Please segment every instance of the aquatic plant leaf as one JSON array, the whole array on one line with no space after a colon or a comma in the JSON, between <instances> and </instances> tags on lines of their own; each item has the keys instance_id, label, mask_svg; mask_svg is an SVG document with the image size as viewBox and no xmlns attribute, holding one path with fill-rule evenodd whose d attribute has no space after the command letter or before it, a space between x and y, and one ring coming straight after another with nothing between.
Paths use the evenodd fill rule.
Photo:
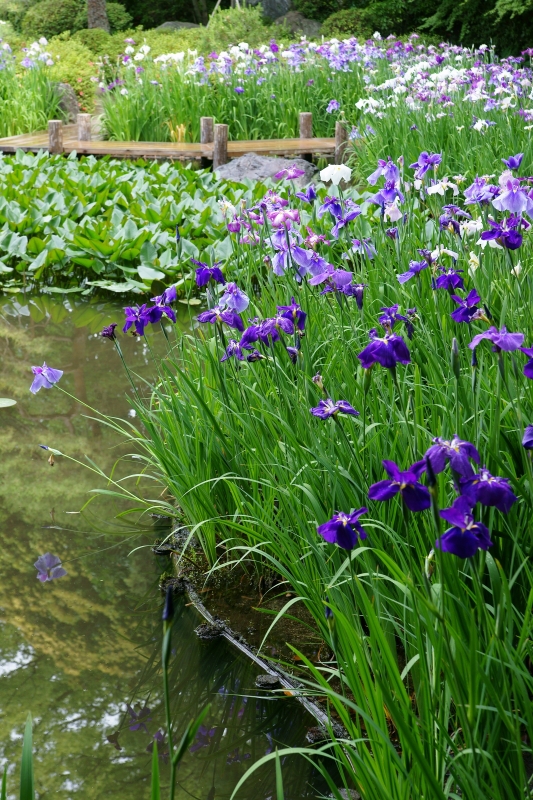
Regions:
<instances>
[{"instance_id":1,"label":"aquatic plant leaf","mask_svg":"<svg viewBox=\"0 0 533 800\"><path fill-rule=\"evenodd\" d=\"M276 790L277 800L284 800L283 780L282 776L280 759L278 750L276 747L275 756L275 761L276 783Z\"/></svg>"}]
</instances>

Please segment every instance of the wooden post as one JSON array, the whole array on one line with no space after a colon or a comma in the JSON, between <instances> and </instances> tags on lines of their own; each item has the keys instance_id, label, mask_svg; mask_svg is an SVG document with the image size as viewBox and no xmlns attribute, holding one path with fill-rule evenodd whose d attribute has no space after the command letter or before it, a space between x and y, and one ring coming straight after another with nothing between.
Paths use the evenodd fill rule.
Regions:
<instances>
[{"instance_id":1,"label":"wooden post","mask_svg":"<svg viewBox=\"0 0 533 800\"><path fill-rule=\"evenodd\" d=\"M309 139L313 138L312 125L312 112L301 112L299 115L299 129L300 139ZM306 153L302 154L302 158L309 162L312 162L312 153Z\"/></svg>"},{"instance_id":2,"label":"wooden post","mask_svg":"<svg viewBox=\"0 0 533 800\"><path fill-rule=\"evenodd\" d=\"M335 164L341 164L343 161L348 141L348 134L345 125L341 122L337 120L335 128Z\"/></svg>"},{"instance_id":3,"label":"wooden post","mask_svg":"<svg viewBox=\"0 0 533 800\"><path fill-rule=\"evenodd\" d=\"M49 142L49 153L54 154L59 154L63 152L63 123L59 120L49 120L48 124Z\"/></svg>"},{"instance_id":4,"label":"wooden post","mask_svg":"<svg viewBox=\"0 0 533 800\"><path fill-rule=\"evenodd\" d=\"M91 126L91 114L77 114L77 137L78 141L91 141L92 137Z\"/></svg>"},{"instance_id":5,"label":"wooden post","mask_svg":"<svg viewBox=\"0 0 533 800\"><path fill-rule=\"evenodd\" d=\"M214 127L214 141L213 164L213 170L216 170L217 167L227 163L228 158L227 153L228 131L228 125L224 124L216 124Z\"/></svg>"},{"instance_id":6,"label":"wooden post","mask_svg":"<svg viewBox=\"0 0 533 800\"><path fill-rule=\"evenodd\" d=\"M201 144L213 143L214 139L214 118L202 116L200 119L200 140ZM201 156L201 164L202 168L206 168L209 166L210 160L207 156Z\"/></svg>"}]
</instances>

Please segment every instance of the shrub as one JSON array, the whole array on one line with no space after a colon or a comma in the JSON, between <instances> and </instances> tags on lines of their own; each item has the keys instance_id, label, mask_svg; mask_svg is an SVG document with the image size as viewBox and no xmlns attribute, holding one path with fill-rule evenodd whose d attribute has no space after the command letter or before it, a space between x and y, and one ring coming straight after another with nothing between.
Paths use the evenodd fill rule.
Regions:
<instances>
[{"instance_id":1,"label":"shrub","mask_svg":"<svg viewBox=\"0 0 533 800\"><path fill-rule=\"evenodd\" d=\"M90 29L86 28L77 31L72 38L75 41L79 41L94 54L100 54L107 53L109 49L110 34L101 28L94 28Z\"/></svg>"},{"instance_id":2,"label":"shrub","mask_svg":"<svg viewBox=\"0 0 533 800\"><path fill-rule=\"evenodd\" d=\"M16 31L20 31L23 18L26 14L31 4L30 0L0 0L0 19L10 23Z\"/></svg>"},{"instance_id":3,"label":"shrub","mask_svg":"<svg viewBox=\"0 0 533 800\"><path fill-rule=\"evenodd\" d=\"M110 26L111 33L125 30L132 23L132 18L123 5L116 2L110 2L105 5ZM73 30L90 30L87 28L88 22L87 7L84 3L76 17ZM90 29L94 31L99 29Z\"/></svg>"},{"instance_id":4,"label":"shrub","mask_svg":"<svg viewBox=\"0 0 533 800\"><path fill-rule=\"evenodd\" d=\"M351 36L356 36L362 39L369 39L377 29L381 33L389 34L391 25L390 20L383 16L375 13L374 8L379 4L375 4L367 8L358 8L346 9L333 14L327 18L323 24L320 32L324 36L328 38L334 37L339 38L343 38Z\"/></svg>"},{"instance_id":5,"label":"shrub","mask_svg":"<svg viewBox=\"0 0 533 800\"><path fill-rule=\"evenodd\" d=\"M342 9L343 3L339 0L294 0L293 5L294 10L301 12L307 18L323 22L331 15L338 12Z\"/></svg>"},{"instance_id":6,"label":"shrub","mask_svg":"<svg viewBox=\"0 0 533 800\"><path fill-rule=\"evenodd\" d=\"M43 36L49 39L67 30L74 30L75 21L80 9L80 0L44 0L29 8L22 21L22 32L26 37L36 39Z\"/></svg>"},{"instance_id":7,"label":"shrub","mask_svg":"<svg viewBox=\"0 0 533 800\"><path fill-rule=\"evenodd\" d=\"M94 95L95 83L90 79L97 74L97 69L94 63L95 57L94 53L80 41L64 34L51 40L46 48L53 56L56 63L51 69L51 76L53 80L68 83L73 87L77 95L81 111L89 113L94 110Z\"/></svg>"}]
</instances>

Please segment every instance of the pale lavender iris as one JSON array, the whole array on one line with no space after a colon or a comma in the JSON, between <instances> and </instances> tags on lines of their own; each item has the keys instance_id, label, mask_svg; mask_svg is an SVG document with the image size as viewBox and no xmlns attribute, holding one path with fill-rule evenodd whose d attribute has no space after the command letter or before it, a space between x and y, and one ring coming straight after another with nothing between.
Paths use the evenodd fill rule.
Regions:
<instances>
[{"instance_id":1,"label":"pale lavender iris","mask_svg":"<svg viewBox=\"0 0 533 800\"><path fill-rule=\"evenodd\" d=\"M470 349L474 350L479 345L482 340L486 339L492 342L494 352L498 353L502 351L510 352L520 349L524 339L524 334L520 333L509 333L504 325L499 332L496 327L492 326L486 331L475 336L469 345Z\"/></svg>"},{"instance_id":2,"label":"pale lavender iris","mask_svg":"<svg viewBox=\"0 0 533 800\"><path fill-rule=\"evenodd\" d=\"M341 512L335 512L331 519L317 527L317 533L325 539L328 543L335 544L345 550L352 550L355 546L358 540L362 540L367 538L367 534L359 521L359 517L369 511L365 506L348 514Z\"/></svg>"},{"instance_id":3,"label":"pale lavender iris","mask_svg":"<svg viewBox=\"0 0 533 800\"><path fill-rule=\"evenodd\" d=\"M309 280L309 284L313 286L327 282L331 285L336 288L350 284L352 280L352 272L344 270L336 269L330 264L326 264L326 268L323 272L313 276Z\"/></svg>"},{"instance_id":4,"label":"pale lavender iris","mask_svg":"<svg viewBox=\"0 0 533 800\"><path fill-rule=\"evenodd\" d=\"M526 213L530 216L533 210L533 202L529 197L527 193L521 186L519 179L512 179L507 181L500 195L492 201L493 206L500 211L507 211L516 214L521 214Z\"/></svg>"},{"instance_id":5,"label":"pale lavender iris","mask_svg":"<svg viewBox=\"0 0 533 800\"><path fill-rule=\"evenodd\" d=\"M310 409L310 413L314 416L324 420L331 417L335 417L340 413L357 416L359 416L359 412L352 407L348 402L344 400L334 401L330 398L324 400L320 400L318 406Z\"/></svg>"},{"instance_id":6,"label":"pale lavender iris","mask_svg":"<svg viewBox=\"0 0 533 800\"><path fill-rule=\"evenodd\" d=\"M421 511L430 507L431 501L428 488L418 481L427 468L424 460L418 461L405 471L401 471L393 461L383 459L382 464L389 477L370 486L368 495L370 499L380 501L389 500L399 493L408 509L412 511Z\"/></svg>"},{"instance_id":7,"label":"pale lavender iris","mask_svg":"<svg viewBox=\"0 0 533 800\"><path fill-rule=\"evenodd\" d=\"M372 242L370 238L364 238L362 239L352 239L352 250L357 253L366 256L369 260L373 259L377 252L375 247Z\"/></svg>"},{"instance_id":8,"label":"pale lavender iris","mask_svg":"<svg viewBox=\"0 0 533 800\"><path fill-rule=\"evenodd\" d=\"M473 183L464 191L465 199L465 205L474 205L472 204L489 205L500 192L500 187L496 185L487 183L486 179L482 177L476 177Z\"/></svg>"},{"instance_id":9,"label":"pale lavender iris","mask_svg":"<svg viewBox=\"0 0 533 800\"><path fill-rule=\"evenodd\" d=\"M32 371L35 376L30 388L30 391L35 394L42 388L48 389L58 382L63 375L63 371L51 368L44 361L42 367L34 366L31 367Z\"/></svg>"},{"instance_id":10,"label":"pale lavender iris","mask_svg":"<svg viewBox=\"0 0 533 800\"><path fill-rule=\"evenodd\" d=\"M372 185L376 184L380 177L384 177L386 182L391 181L395 182L400 180L400 172L398 167L389 156L386 160L382 159L378 159L378 167L367 179L368 183Z\"/></svg>"},{"instance_id":11,"label":"pale lavender iris","mask_svg":"<svg viewBox=\"0 0 533 800\"><path fill-rule=\"evenodd\" d=\"M39 581L44 582L67 576L67 572L61 565L61 560L59 557L55 556L50 553L46 553L38 558L34 565L37 570L37 577Z\"/></svg>"},{"instance_id":12,"label":"pale lavender iris","mask_svg":"<svg viewBox=\"0 0 533 800\"><path fill-rule=\"evenodd\" d=\"M461 558L472 558L479 549L486 550L493 545L488 529L483 523L474 521L471 504L466 497L458 497L451 507L440 511L439 515L453 526L434 542L436 547L444 552L448 552Z\"/></svg>"},{"instance_id":13,"label":"pale lavender iris","mask_svg":"<svg viewBox=\"0 0 533 800\"><path fill-rule=\"evenodd\" d=\"M237 313L241 313L246 310L249 304L249 297L238 287L236 283L232 282L226 285L224 293L219 301L219 305L224 306Z\"/></svg>"},{"instance_id":14,"label":"pale lavender iris","mask_svg":"<svg viewBox=\"0 0 533 800\"><path fill-rule=\"evenodd\" d=\"M340 109L340 104L337 100L333 99L329 103L326 109L326 113L331 113Z\"/></svg>"},{"instance_id":15,"label":"pale lavender iris","mask_svg":"<svg viewBox=\"0 0 533 800\"><path fill-rule=\"evenodd\" d=\"M299 168L294 164L293 165L278 172L274 176L275 180L280 180L285 179L290 180L294 180L304 175L306 171Z\"/></svg>"}]
</instances>

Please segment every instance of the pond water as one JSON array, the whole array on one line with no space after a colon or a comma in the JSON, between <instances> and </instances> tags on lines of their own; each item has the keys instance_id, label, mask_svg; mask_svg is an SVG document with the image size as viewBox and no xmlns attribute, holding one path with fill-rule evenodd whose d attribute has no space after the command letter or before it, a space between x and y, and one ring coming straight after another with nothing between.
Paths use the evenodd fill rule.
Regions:
<instances>
[{"instance_id":1,"label":"pond water","mask_svg":"<svg viewBox=\"0 0 533 800\"><path fill-rule=\"evenodd\" d=\"M81 460L87 455L108 474L120 457L117 475L135 471L135 465L113 431L84 415L89 413L56 389L30 394L31 365L46 363L65 372L61 385L86 403L110 415L133 421L125 377L113 345L97 335L104 325L122 319L121 307L59 296L13 297L0 299L0 396L15 398L17 406L0 410L1 533L0 637L0 767L8 765L8 797L17 798L23 726L28 712L33 714L37 797L126 799L149 797L151 742L164 729L160 669L161 596L157 590L162 562L150 552L156 534L148 521L116 514L124 509L115 498L90 493L106 484L92 472L59 456L51 468L43 443ZM316 723L294 699L258 697L253 687L258 670L224 640L201 642L193 632L201 619L183 600L174 628L171 688L175 728L178 733L208 703L212 704L204 726L179 769L177 800L228 798L245 769L278 745L305 746L305 732ZM293 756L283 764L286 800L322 796L323 787L309 763ZM237 796L243 800L275 798L274 769L272 765L258 770ZM33 562L46 551L61 557L68 576L42 584L37 580ZM137 374L150 378L150 361L145 343L132 338L123 339L124 356ZM165 741L160 744L162 781L166 781ZM152 337L155 350L165 345L162 334ZM188 325L186 307L180 324Z\"/></svg>"}]
</instances>

